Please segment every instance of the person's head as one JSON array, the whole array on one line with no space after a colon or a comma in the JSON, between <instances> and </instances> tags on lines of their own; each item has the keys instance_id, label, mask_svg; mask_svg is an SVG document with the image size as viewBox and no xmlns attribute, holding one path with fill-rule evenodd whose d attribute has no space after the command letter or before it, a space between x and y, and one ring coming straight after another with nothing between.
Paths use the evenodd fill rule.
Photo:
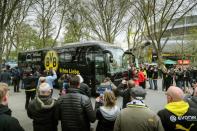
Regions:
<instances>
[{"instance_id":1,"label":"person's head","mask_svg":"<svg viewBox=\"0 0 197 131\"><path fill-rule=\"evenodd\" d=\"M109 77L106 77L104 80L104 84L106 82L110 82L111 81Z\"/></svg>"},{"instance_id":2,"label":"person's head","mask_svg":"<svg viewBox=\"0 0 197 131\"><path fill-rule=\"evenodd\" d=\"M135 82L133 80L129 80L128 83L128 87L131 88L135 87Z\"/></svg>"},{"instance_id":3,"label":"person's head","mask_svg":"<svg viewBox=\"0 0 197 131\"><path fill-rule=\"evenodd\" d=\"M194 88L194 92L193 96L197 97L197 88Z\"/></svg>"},{"instance_id":4,"label":"person's head","mask_svg":"<svg viewBox=\"0 0 197 131\"><path fill-rule=\"evenodd\" d=\"M175 102L182 101L184 97L184 93L183 92L179 87L171 86L170 86L167 91L166 93L167 97L167 103Z\"/></svg>"},{"instance_id":5,"label":"person's head","mask_svg":"<svg viewBox=\"0 0 197 131\"><path fill-rule=\"evenodd\" d=\"M8 93L10 93L8 91L9 89L7 84L5 83L0 83L0 104L7 105L8 105L8 95L9 97Z\"/></svg>"},{"instance_id":6,"label":"person's head","mask_svg":"<svg viewBox=\"0 0 197 131\"><path fill-rule=\"evenodd\" d=\"M40 77L39 81L41 82L39 83L43 83L46 82L46 77Z\"/></svg>"},{"instance_id":7,"label":"person's head","mask_svg":"<svg viewBox=\"0 0 197 131\"><path fill-rule=\"evenodd\" d=\"M41 96L50 96L51 94L51 88L49 84L47 83L41 83L38 90L38 95Z\"/></svg>"},{"instance_id":8,"label":"person's head","mask_svg":"<svg viewBox=\"0 0 197 131\"><path fill-rule=\"evenodd\" d=\"M142 87L138 86L140 87L131 88L130 94L131 96L131 100L135 99L138 100L144 100L146 95L146 92Z\"/></svg>"},{"instance_id":9,"label":"person's head","mask_svg":"<svg viewBox=\"0 0 197 131\"><path fill-rule=\"evenodd\" d=\"M84 81L83 77L80 75L76 75L79 77L80 81L80 83L83 83Z\"/></svg>"},{"instance_id":10,"label":"person's head","mask_svg":"<svg viewBox=\"0 0 197 131\"><path fill-rule=\"evenodd\" d=\"M122 83L123 87L125 88L129 87L128 86L127 87L128 83L127 81L123 79L121 83Z\"/></svg>"},{"instance_id":11,"label":"person's head","mask_svg":"<svg viewBox=\"0 0 197 131\"><path fill-rule=\"evenodd\" d=\"M109 90L106 90L104 93L104 106L109 107L114 107L116 103L116 98L113 92Z\"/></svg>"},{"instance_id":12,"label":"person's head","mask_svg":"<svg viewBox=\"0 0 197 131\"><path fill-rule=\"evenodd\" d=\"M79 88L80 86L80 78L76 75L71 75L70 80L70 87Z\"/></svg>"}]
</instances>

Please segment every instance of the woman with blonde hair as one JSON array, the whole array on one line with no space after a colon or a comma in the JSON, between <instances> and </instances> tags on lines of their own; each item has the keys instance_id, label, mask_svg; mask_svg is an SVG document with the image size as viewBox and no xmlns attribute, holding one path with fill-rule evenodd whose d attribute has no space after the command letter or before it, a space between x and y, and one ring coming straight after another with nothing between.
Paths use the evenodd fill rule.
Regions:
<instances>
[{"instance_id":1,"label":"woman with blonde hair","mask_svg":"<svg viewBox=\"0 0 197 131\"><path fill-rule=\"evenodd\" d=\"M96 99L96 102L102 103L103 105L99 107L96 108L98 108L96 114L97 120L98 118L98 123L96 129L96 131L113 131L114 124L117 116L119 114L120 110L116 104L116 98L113 92L109 90L106 90L104 93L104 95L99 97L99 98Z\"/></svg>"}]
</instances>

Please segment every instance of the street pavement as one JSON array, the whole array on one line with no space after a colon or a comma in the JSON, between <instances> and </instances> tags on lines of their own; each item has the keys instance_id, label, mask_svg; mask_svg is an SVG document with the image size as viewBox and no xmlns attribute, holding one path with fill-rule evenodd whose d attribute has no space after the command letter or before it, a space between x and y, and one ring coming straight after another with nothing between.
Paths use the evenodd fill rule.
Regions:
<instances>
[{"instance_id":1,"label":"street pavement","mask_svg":"<svg viewBox=\"0 0 197 131\"><path fill-rule=\"evenodd\" d=\"M25 93L23 89L22 88L20 93L15 93L13 92L13 88L11 85L10 90L9 107L11 108L12 112L12 116L16 117L19 121L22 126L25 130L26 131L33 131L32 122L32 120L27 117L27 114L25 108ZM158 80L158 87L159 87L158 91L152 90L148 90L149 86L148 81L146 85L147 95L145 101L145 102L151 110L152 109L156 114L159 110L163 109L166 103L165 91L164 93L162 90L161 84L161 80L162 79ZM59 91L58 90L54 90L54 92L53 97L57 99ZM117 101L117 103L120 107L122 103L122 98L119 97ZM90 98L93 104L94 107L95 100L94 98ZM98 122L96 122L91 125L94 129L96 127L96 123ZM59 131L61 131L60 125L61 127L60 121L58 127Z\"/></svg>"}]
</instances>

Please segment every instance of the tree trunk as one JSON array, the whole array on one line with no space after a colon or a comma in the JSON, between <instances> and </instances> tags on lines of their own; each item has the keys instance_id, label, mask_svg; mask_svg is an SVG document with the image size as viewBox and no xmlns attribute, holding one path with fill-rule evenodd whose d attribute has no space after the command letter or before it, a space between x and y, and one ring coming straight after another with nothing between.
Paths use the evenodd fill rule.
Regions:
<instances>
[{"instance_id":1,"label":"tree trunk","mask_svg":"<svg viewBox=\"0 0 197 131\"><path fill-rule=\"evenodd\" d=\"M3 61L2 62L3 58L2 60L3 54L3 29L0 29L0 71L1 69L1 65Z\"/></svg>"},{"instance_id":2,"label":"tree trunk","mask_svg":"<svg viewBox=\"0 0 197 131\"><path fill-rule=\"evenodd\" d=\"M157 52L158 60L158 66L162 71L163 72L167 72L167 68L165 66L164 61L163 63L162 51L163 50L159 49L155 52Z\"/></svg>"}]
</instances>

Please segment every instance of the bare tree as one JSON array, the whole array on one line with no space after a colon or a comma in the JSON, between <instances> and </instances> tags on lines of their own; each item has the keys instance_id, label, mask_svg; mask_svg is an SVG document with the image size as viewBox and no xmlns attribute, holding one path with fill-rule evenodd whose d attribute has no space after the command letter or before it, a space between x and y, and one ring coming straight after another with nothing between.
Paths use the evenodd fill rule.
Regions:
<instances>
[{"instance_id":1,"label":"bare tree","mask_svg":"<svg viewBox=\"0 0 197 131\"><path fill-rule=\"evenodd\" d=\"M53 42L52 36L54 31L55 31L55 27L53 26L53 22L55 15L57 11L57 4L58 6L57 0L36 0L36 2L33 8L37 16L36 22L35 26L36 25L38 29L39 36L42 40L42 47L51 46L52 46Z\"/></svg>"},{"instance_id":2,"label":"bare tree","mask_svg":"<svg viewBox=\"0 0 197 131\"><path fill-rule=\"evenodd\" d=\"M17 52L20 45L20 39L21 39L25 36L21 36L20 34L21 30L21 26L28 14L29 9L33 4L33 0L23 0L19 2L17 7L15 11L14 11L9 23L6 28L4 35L4 39L3 48L5 48L4 53L6 57L6 61L9 57L10 53L13 48L13 46L16 51Z\"/></svg>"},{"instance_id":3,"label":"bare tree","mask_svg":"<svg viewBox=\"0 0 197 131\"><path fill-rule=\"evenodd\" d=\"M93 36L97 36L98 39L106 41L110 43L113 43L116 37L123 29L125 25L128 21L127 20L128 18L126 17L129 6L130 8L129 0L94 0L90 1L85 2L87 3L84 2L82 6L82 12L84 16L87 20L89 24L88 27L90 28L92 35Z\"/></svg>"},{"instance_id":4,"label":"bare tree","mask_svg":"<svg viewBox=\"0 0 197 131\"><path fill-rule=\"evenodd\" d=\"M64 35L65 33L64 39L66 43L79 41L85 37L87 33L86 26L85 26L87 22L86 21L86 20L82 14L80 9L81 7L81 1L77 0L74 0L70 1L65 1L67 5L67 10L65 14L66 16L64 18L64 23L65 31Z\"/></svg>"},{"instance_id":5,"label":"bare tree","mask_svg":"<svg viewBox=\"0 0 197 131\"><path fill-rule=\"evenodd\" d=\"M7 0L1 0L0 5L0 65L2 62L3 50L3 46L4 40L3 42L4 38L4 35L6 28L9 24L10 20L13 16L13 13L16 9L20 1L21 0L11 0L13 1Z\"/></svg>"},{"instance_id":6,"label":"bare tree","mask_svg":"<svg viewBox=\"0 0 197 131\"><path fill-rule=\"evenodd\" d=\"M165 33L168 29L169 28L173 29L177 22L180 20L190 11L197 5L197 1L193 0L136 0L133 5L140 13L143 18L144 23L145 22L147 35L148 39L152 42L152 45L157 54L158 58L158 63L159 65L163 65L162 55L162 51L166 44L169 39L169 37L165 37L164 43L161 43L162 38L164 37Z\"/></svg>"}]
</instances>

